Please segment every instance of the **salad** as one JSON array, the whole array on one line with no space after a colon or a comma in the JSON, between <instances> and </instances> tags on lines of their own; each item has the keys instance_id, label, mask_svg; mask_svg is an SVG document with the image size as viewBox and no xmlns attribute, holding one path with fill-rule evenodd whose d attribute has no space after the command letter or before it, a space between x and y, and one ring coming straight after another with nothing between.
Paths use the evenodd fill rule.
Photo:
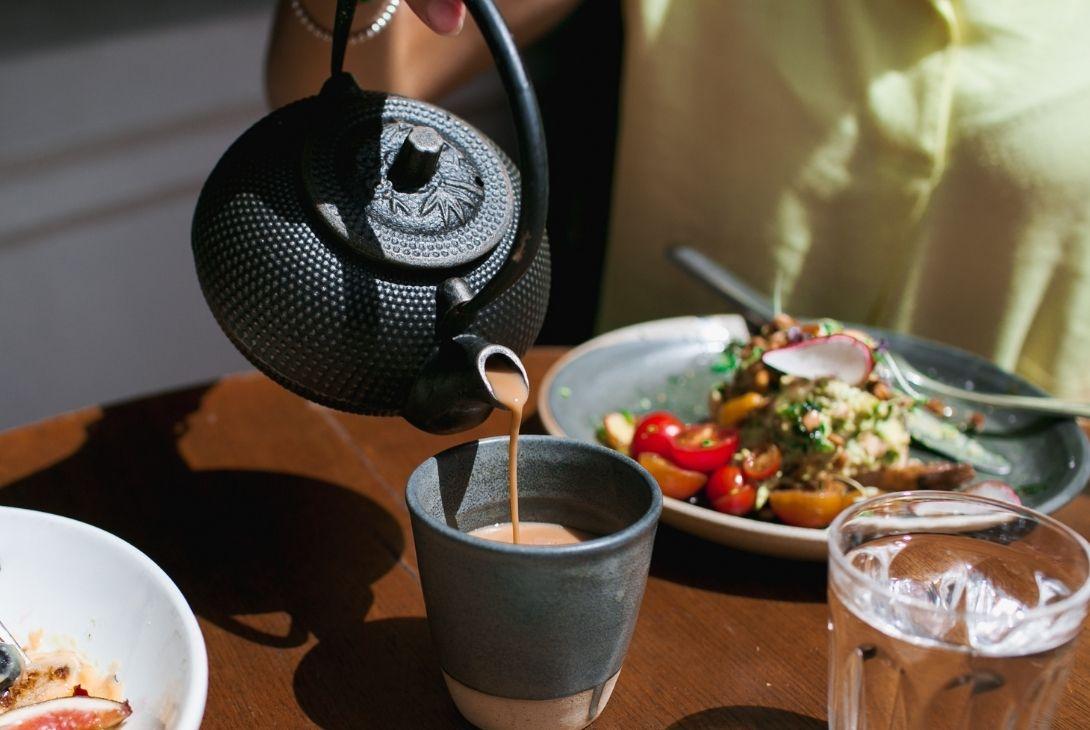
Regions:
<instances>
[{"instance_id":1,"label":"salad","mask_svg":"<svg viewBox=\"0 0 1090 730\"><path fill-rule=\"evenodd\" d=\"M946 407L937 401L922 404L895 389L874 365L883 357L880 346L864 333L846 329L834 320L802 323L782 313L747 342L730 344L715 367L725 376L709 395L709 421L689 424L662 410L636 417L624 411L606 414L599 430L599 440L639 461L657 480L664 495L733 515L776 521L800 527L824 528L850 503L881 491L964 488L975 476L973 465L952 461L924 463L909 457L912 428L922 409L942 414ZM971 490L1018 502L1017 494L1001 481L987 481Z\"/></svg>"}]
</instances>

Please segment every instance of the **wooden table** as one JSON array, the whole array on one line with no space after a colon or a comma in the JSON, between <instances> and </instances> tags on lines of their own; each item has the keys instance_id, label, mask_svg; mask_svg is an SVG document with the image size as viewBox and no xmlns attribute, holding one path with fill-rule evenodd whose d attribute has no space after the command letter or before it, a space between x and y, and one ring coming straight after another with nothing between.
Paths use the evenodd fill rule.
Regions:
<instances>
[{"instance_id":1,"label":"wooden table","mask_svg":"<svg viewBox=\"0 0 1090 730\"><path fill-rule=\"evenodd\" d=\"M228 376L214 384L101 408L89 408L0 434L0 503L64 514L103 527L146 551L176 581L198 615L208 647L211 674L205 728L417 728L465 726L447 696L429 642L403 490L408 473L427 456L457 442L503 432L506 418L496 415L476 431L446 438L419 433L400 420L350 416L308 404L257 374ZM661 526L636 634L615 695L595 728L823 728L826 709L825 565L787 562L731 551ZM1056 727L1086 727L1090 720L1090 643L1084 638ZM1090 497L1083 493L1057 516L1090 537ZM537 348L525 362L535 384L562 350ZM540 429L531 411L527 430Z\"/></svg>"}]
</instances>

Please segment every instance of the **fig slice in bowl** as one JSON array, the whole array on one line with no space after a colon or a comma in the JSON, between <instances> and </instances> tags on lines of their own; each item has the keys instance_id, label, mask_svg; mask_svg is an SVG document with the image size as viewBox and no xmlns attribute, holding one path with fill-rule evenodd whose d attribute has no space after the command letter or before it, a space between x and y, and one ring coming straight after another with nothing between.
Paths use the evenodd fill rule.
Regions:
<instances>
[{"instance_id":1,"label":"fig slice in bowl","mask_svg":"<svg viewBox=\"0 0 1090 730\"><path fill-rule=\"evenodd\" d=\"M133 713L128 703L83 695L76 696L59 698L25 706L0 715L0 730L48 730L54 728L69 730L96 730L115 727L121 723Z\"/></svg>"}]
</instances>

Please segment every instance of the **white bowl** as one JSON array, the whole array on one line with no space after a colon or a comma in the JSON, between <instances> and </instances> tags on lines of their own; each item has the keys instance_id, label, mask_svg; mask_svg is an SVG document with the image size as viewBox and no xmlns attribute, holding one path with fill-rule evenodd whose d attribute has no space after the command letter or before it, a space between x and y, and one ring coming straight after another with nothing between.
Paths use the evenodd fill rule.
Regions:
<instances>
[{"instance_id":1,"label":"white bowl","mask_svg":"<svg viewBox=\"0 0 1090 730\"><path fill-rule=\"evenodd\" d=\"M33 631L42 630L42 648L72 645L103 671L115 666L134 713L123 726L128 730L198 730L204 712L208 678L207 655L199 625L180 591L165 573L143 553L122 540L102 530L67 518L28 510L0 507L0 617L19 642L26 642Z\"/></svg>"}]
</instances>

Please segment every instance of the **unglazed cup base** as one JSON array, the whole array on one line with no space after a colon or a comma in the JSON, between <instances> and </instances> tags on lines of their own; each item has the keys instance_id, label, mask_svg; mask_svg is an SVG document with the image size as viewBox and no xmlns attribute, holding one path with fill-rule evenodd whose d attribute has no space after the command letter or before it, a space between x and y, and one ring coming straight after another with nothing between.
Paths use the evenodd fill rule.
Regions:
<instances>
[{"instance_id":1,"label":"unglazed cup base","mask_svg":"<svg viewBox=\"0 0 1090 730\"><path fill-rule=\"evenodd\" d=\"M599 687L586 690L569 696L545 700L532 700L505 698L487 694L470 688L443 672L443 676L453 701L463 716L471 723L482 730L581 730L595 721L607 704L619 676L619 671Z\"/></svg>"}]
</instances>

